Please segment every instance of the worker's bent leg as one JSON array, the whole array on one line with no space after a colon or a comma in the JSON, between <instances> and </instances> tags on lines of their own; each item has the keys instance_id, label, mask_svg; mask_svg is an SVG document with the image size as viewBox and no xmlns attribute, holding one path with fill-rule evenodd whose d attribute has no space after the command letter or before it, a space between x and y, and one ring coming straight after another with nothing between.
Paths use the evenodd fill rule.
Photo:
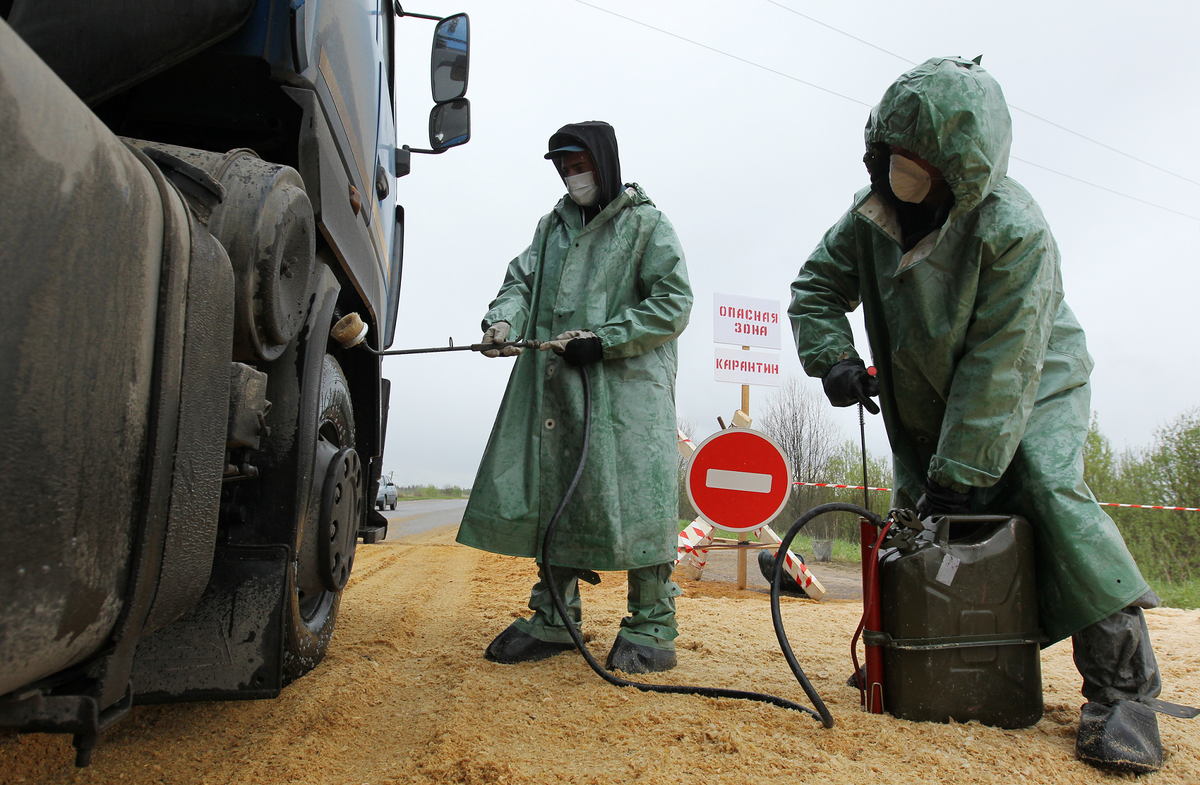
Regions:
<instances>
[{"instance_id":1,"label":"worker's bent leg","mask_svg":"<svg viewBox=\"0 0 1200 785\"><path fill-rule=\"evenodd\" d=\"M1160 675L1141 607L1130 606L1076 633L1072 639L1075 662L1083 678L1083 695L1089 702L1083 706L1077 740L1077 754L1080 759L1100 768L1141 773L1156 771L1161 767L1163 755L1155 711L1142 700L1156 697L1161 689ZM1154 605L1151 592L1147 604Z\"/></svg>"},{"instance_id":2,"label":"worker's bent leg","mask_svg":"<svg viewBox=\"0 0 1200 785\"><path fill-rule=\"evenodd\" d=\"M674 641L678 634L675 617L676 609L675 598L683 592L672 579L673 564L667 563L628 571L628 585L627 608L630 615L622 619L619 635L635 643L663 650L675 650Z\"/></svg>"},{"instance_id":3,"label":"worker's bent leg","mask_svg":"<svg viewBox=\"0 0 1200 785\"><path fill-rule=\"evenodd\" d=\"M668 670L675 666L676 660L674 641L678 634L675 616L675 598L683 592L671 579L673 564L667 563L628 571L628 592L627 607L630 615L622 619L621 628L606 663L606 668L621 670L631 673L656 672Z\"/></svg>"}]
</instances>

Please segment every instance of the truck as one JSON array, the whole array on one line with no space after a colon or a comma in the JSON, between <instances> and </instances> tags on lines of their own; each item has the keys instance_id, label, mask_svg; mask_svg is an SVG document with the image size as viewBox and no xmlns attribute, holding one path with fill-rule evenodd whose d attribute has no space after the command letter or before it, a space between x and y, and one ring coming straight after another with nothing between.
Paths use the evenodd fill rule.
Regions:
<instances>
[{"instance_id":1,"label":"truck","mask_svg":"<svg viewBox=\"0 0 1200 785\"><path fill-rule=\"evenodd\" d=\"M386 520L373 508L380 478L390 389L379 358L395 336L403 257L404 211L395 192L415 153L441 153L470 139L469 18L408 13L391 0L0 0L0 421L9 446L0 458L0 728L73 734L77 766L87 766L100 734L140 703L270 698L317 665L328 649L357 545L386 537ZM411 148L396 139L395 25L434 23L428 148ZM352 314L364 326L348 339L330 332Z\"/></svg>"}]
</instances>

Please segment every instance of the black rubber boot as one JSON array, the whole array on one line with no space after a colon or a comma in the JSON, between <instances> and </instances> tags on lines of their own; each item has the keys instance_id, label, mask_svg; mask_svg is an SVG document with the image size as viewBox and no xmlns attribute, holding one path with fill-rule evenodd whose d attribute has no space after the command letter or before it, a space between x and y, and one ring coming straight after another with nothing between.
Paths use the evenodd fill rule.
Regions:
<instances>
[{"instance_id":1,"label":"black rubber boot","mask_svg":"<svg viewBox=\"0 0 1200 785\"><path fill-rule=\"evenodd\" d=\"M559 643L543 641L520 630L514 622L492 641L485 651L485 658L491 661L506 664L538 661L575 648L572 643Z\"/></svg>"},{"instance_id":2,"label":"black rubber boot","mask_svg":"<svg viewBox=\"0 0 1200 785\"><path fill-rule=\"evenodd\" d=\"M632 674L669 671L674 668L678 662L675 650L664 650L638 644L618 635L607 657L605 668L610 671L617 670Z\"/></svg>"},{"instance_id":3,"label":"black rubber boot","mask_svg":"<svg viewBox=\"0 0 1200 785\"><path fill-rule=\"evenodd\" d=\"M1144 704L1132 701L1118 701L1111 704L1089 702L1083 705L1077 739L1077 757L1092 766L1109 771L1143 774L1157 771L1162 767L1163 753L1155 710Z\"/></svg>"},{"instance_id":4,"label":"black rubber boot","mask_svg":"<svg viewBox=\"0 0 1200 785\"><path fill-rule=\"evenodd\" d=\"M761 573L769 585L772 583L775 560L775 554L766 549L760 549L758 556L758 565ZM809 596L785 569L781 575L780 591L794 593L805 597ZM803 558L797 555L803 564Z\"/></svg>"},{"instance_id":5,"label":"black rubber boot","mask_svg":"<svg viewBox=\"0 0 1200 785\"><path fill-rule=\"evenodd\" d=\"M1083 705L1077 737L1077 757L1096 768L1113 771L1143 773L1155 771L1161 767L1163 756L1155 709L1148 705L1161 692L1161 679L1141 607L1153 607L1158 598L1149 593L1136 603L1076 633L1072 638L1074 659L1083 679L1083 696L1089 701Z\"/></svg>"}]
</instances>

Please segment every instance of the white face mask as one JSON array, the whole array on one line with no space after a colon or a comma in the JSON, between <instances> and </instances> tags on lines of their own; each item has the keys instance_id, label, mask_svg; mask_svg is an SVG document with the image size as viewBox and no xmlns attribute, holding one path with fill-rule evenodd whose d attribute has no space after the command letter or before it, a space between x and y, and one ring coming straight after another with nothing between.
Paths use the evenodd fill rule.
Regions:
<instances>
[{"instance_id":1,"label":"white face mask","mask_svg":"<svg viewBox=\"0 0 1200 785\"><path fill-rule=\"evenodd\" d=\"M913 160L893 153L890 157L889 181L893 192L898 199L911 203L920 203L930 191L931 185L931 176Z\"/></svg>"},{"instance_id":2,"label":"white face mask","mask_svg":"<svg viewBox=\"0 0 1200 785\"><path fill-rule=\"evenodd\" d=\"M564 181L567 186L571 199L579 205L585 207L594 205L598 202L600 194L592 172L585 172L580 174L566 177Z\"/></svg>"}]
</instances>

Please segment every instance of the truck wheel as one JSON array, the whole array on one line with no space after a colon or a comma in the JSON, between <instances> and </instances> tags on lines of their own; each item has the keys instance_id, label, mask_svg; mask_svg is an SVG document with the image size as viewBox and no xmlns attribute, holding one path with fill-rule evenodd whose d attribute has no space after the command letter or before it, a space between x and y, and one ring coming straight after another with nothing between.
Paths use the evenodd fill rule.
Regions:
<instances>
[{"instance_id":1,"label":"truck wheel","mask_svg":"<svg viewBox=\"0 0 1200 785\"><path fill-rule=\"evenodd\" d=\"M314 668L325 655L336 620L342 592L351 570L359 525L363 512L363 472L356 452L353 411L347 381L337 360L326 353L322 365L314 472L307 510L297 536L295 558L289 570L287 615L284 636L283 681L288 684Z\"/></svg>"}]
</instances>

